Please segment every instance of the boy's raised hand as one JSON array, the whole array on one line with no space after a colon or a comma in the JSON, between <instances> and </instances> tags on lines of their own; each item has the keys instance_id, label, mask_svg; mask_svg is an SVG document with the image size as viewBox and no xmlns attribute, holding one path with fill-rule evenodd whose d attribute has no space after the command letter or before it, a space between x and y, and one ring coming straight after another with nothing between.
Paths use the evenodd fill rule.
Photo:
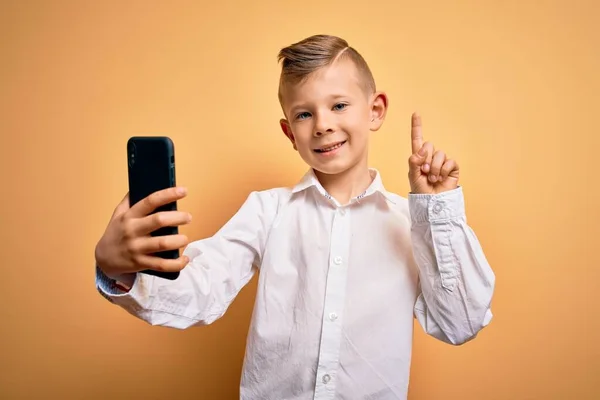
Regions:
<instances>
[{"instance_id":1,"label":"boy's raised hand","mask_svg":"<svg viewBox=\"0 0 600 400\"><path fill-rule=\"evenodd\" d=\"M409 159L409 171L408 175L412 194L436 194L458 188L459 169L458 165L454 160L447 158L445 153L440 150L435 150L433 145L429 142L423 142L421 118L417 113L413 113L411 123L412 154Z\"/></svg>"},{"instance_id":2,"label":"boy's raised hand","mask_svg":"<svg viewBox=\"0 0 600 400\"><path fill-rule=\"evenodd\" d=\"M136 272L148 269L167 272L181 271L189 261L186 256L182 256L175 260L164 259L150 254L157 252L182 248L188 244L188 238L183 234L152 237L150 233L162 227L183 225L191 222L191 216L188 212L178 211L167 211L150 214L160 206L185 198L186 192L184 188L168 188L154 193L137 203L133 207L129 208L129 194L119 203L114 212L104 234L96 246L95 255L97 265L107 276L115 278L122 274Z\"/></svg>"}]
</instances>

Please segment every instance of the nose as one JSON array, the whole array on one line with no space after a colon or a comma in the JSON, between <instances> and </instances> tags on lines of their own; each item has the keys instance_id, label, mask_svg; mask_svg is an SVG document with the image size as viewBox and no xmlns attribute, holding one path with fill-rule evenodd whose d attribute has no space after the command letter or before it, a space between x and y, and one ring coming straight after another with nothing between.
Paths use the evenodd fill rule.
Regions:
<instances>
[{"instance_id":1,"label":"nose","mask_svg":"<svg viewBox=\"0 0 600 400\"><path fill-rule=\"evenodd\" d=\"M324 135L329 134L334 132L333 124L331 120L332 119L322 113L315 117L314 136L319 137Z\"/></svg>"}]
</instances>

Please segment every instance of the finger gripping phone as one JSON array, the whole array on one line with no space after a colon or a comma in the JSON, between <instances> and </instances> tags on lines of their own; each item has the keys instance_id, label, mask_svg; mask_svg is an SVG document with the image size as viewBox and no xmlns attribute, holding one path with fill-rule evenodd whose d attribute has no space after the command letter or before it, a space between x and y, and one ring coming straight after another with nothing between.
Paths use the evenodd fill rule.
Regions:
<instances>
[{"instance_id":1,"label":"finger gripping phone","mask_svg":"<svg viewBox=\"0 0 600 400\"><path fill-rule=\"evenodd\" d=\"M129 194L130 207L155 192L175 186L175 162L174 145L170 137L160 136L134 136L129 139L127 143ZM141 273L157 276L166 279L174 280L178 278L180 272L164 272L152 270L142 270ZM163 227L151 232L151 236L157 236L178 234L178 226ZM150 255L168 259L176 259L180 256L179 249L174 249L155 253ZM172 202L156 208L151 214L163 211L177 211L177 202Z\"/></svg>"}]
</instances>

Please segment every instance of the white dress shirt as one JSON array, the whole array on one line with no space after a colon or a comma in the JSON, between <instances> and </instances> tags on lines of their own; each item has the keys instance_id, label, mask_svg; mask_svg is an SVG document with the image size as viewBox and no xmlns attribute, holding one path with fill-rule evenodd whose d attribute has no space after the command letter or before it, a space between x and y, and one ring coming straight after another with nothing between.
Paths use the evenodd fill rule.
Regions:
<instances>
[{"instance_id":1,"label":"white dress shirt","mask_svg":"<svg viewBox=\"0 0 600 400\"><path fill-rule=\"evenodd\" d=\"M386 191L377 170L371 169L373 182L363 194L342 205L328 195L311 169L294 188L277 188L251 193L240 209L214 236L190 243L184 252L191 260L177 280L171 281L140 273L131 276L132 287L128 292L122 291L97 268L97 288L103 296L148 323L182 329L212 323L223 315L242 287L258 272L258 288L248 336L239 396L244 400L347 399L407 399L414 317L428 334L450 344L461 344L473 338L492 318L490 305L496 280L476 236L466 221L462 187L436 195L409 194L408 199Z\"/></svg>"}]
</instances>

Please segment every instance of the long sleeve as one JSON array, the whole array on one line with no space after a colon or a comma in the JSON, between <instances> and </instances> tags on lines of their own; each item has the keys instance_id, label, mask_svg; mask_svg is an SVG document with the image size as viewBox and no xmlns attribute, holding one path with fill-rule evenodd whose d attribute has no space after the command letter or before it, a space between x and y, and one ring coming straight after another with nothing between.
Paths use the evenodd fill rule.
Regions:
<instances>
[{"instance_id":1,"label":"long sleeve","mask_svg":"<svg viewBox=\"0 0 600 400\"><path fill-rule=\"evenodd\" d=\"M132 286L129 291L120 290L114 281L105 276L100 269L96 267L96 286L101 295L113 303L121 307L133 315L151 324L183 329L193 326L210 324L222 316L242 288L247 284L254 274L256 266L260 266L263 252L277 205L276 193L270 191L251 193L237 213L212 237L192 242L185 248L184 253L190 260L187 266L182 270L178 279L172 281L141 273L131 275Z\"/></svg>"},{"instance_id":2,"label":"long sleeve","mask_svg":"<svg viewBox=\"0 0 600 400\"><path fill-rule=\"evenodd\" d=\"M481 246L474 232L467 224L462 186L454 190L434 195L409 194L409 206L411 217L411 232L413 252L418 269L420 290L414 308L416 318L427 334L445 342L456 345L462 344L476 337L479 331L489 324L492 318L491 305L495 283L495 276L487 261Z\"/></svg>"}]
</instances>

